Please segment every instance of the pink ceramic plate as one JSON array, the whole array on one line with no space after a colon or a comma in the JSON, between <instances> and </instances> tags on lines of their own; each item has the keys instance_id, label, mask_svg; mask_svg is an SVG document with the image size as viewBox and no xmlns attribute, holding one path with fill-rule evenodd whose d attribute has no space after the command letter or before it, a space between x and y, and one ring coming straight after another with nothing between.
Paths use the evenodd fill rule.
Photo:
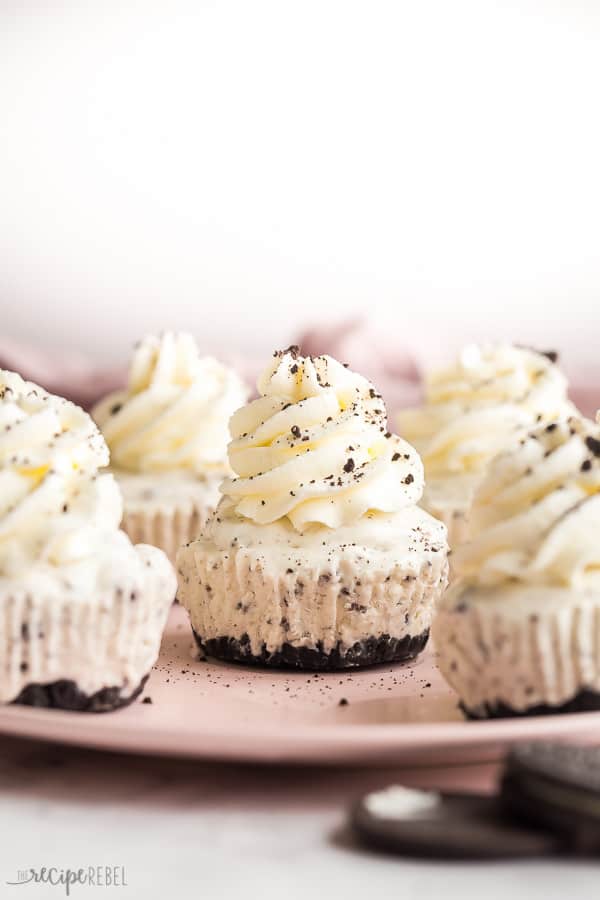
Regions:
<instances>
[{"instance_id":1,"label":"pink ceramic plate","mask_svg":"<svg viewBox=\"0 0 600 900\"><path fill-rule=\"evenodd\" d=\"M411 667L382 667L347 673L310 674L255 669L197 659L185 613L179 606L173 608L165 635L161 655L143 696L152 698L152 705L140 702L112 714L80 714L11 706L0 709L0 732L86 746L139 753L176 755L237 761L378 764L398 763L416 765L483 761L497 758L510 741L522 738L575 737L600 740L600 713L591 713L483 722L464 722L455 699L437 670L432 650Z\"/></svg>"}]
</instances>

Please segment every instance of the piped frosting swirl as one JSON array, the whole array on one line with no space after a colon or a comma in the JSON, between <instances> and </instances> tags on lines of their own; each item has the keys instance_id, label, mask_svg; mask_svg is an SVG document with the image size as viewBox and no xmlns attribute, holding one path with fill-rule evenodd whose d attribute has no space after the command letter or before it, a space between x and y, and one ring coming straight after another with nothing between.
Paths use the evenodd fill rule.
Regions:
<instances>
[{"instance_id":1,"label":"piped frosting swirl","mask_svg":"<svg viewBox=\"0 0 600 900\"><path fill-rule=\"evenodd\" d=\"M39 562L50 569L85 560L106 548L107 541L114 538L113 550L127 549L118 530L122 509L120 493L111 475L97 475L98 469L108 464L108 448L89 415L72 403L55 396L9 372L0 371L0 577L8 577L30 572L32 564Z\"/></svg>"},{"instance_id":2,"label":"piped frosting swirl","mask_svg":"<svg viewBox=\"0 0 600 900\"><path fill-rule=\"evenodd\" d=\"M160 336L148 336L138 346L133 356L127 389L111 394L95 407L92 413L110 447L112 467L139 473L186 472L195 475L227 472L226 451L228 436L228 420L232 413L246 401L247 393L244 384L234 371L210 357L201 357L193 337L189 334L168 332Z\"/></svg>"},{"instance_id":3,"label":"piped frosting swirl","mask_svg":"<svg viewBox=\"0 0 600 900\"><path fill-rule=\"evenodd\" d=\"M387 431L387 417L382 398L368 380L349 370L329 356L303 357L295 346L276 354L258 382L259 398L237 411L230 422L229 462L237 477L225 479L221 489L236 514L261 525L287 519L299 533L318 525L333 528L355 522L367 515L394 512L417 503L423 491L423 469L418 455L408 443Z\"/></svg>"},{"instance_id":4,"label":"piped frosting swirl","mask_svg":"<svg viewBox=\"0 0 600 900\"><path fill-rule=\"evenodd\" d=\"M488 462L513 439L519 430L530 428L538 421L550 421L576 412L567 398L567 380L556 364L556 356L506 344L466 347L452 366L430 374L425 381L425 405L419 409L409 409L402 412L399 419L401 430L421 454L428 480L460 475L477 476L483 473Z\"/></svg>"},{"instance_id":5,"label":"piped frosting swirl","mask_svg":"<svg viewBox=\"0 0 600 900\"><path fill-rule=\"evenodd\" d=\"M502 453L492 463L474 498L469 525L469 540L454 552L454 571L463 581L486 587L519 582L537 585L571 586L579 589L592 586L600 587L600 428L589 421L575 418L554 422L527 434L512 450Z\"/></svg>"}]
</instances>

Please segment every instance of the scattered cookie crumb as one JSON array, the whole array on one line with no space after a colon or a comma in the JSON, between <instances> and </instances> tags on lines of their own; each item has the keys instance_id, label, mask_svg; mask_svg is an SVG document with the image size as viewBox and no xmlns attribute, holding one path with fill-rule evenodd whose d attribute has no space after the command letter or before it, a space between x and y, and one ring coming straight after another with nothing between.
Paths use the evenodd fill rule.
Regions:
<instances>
[{"instance_id":1,"label":"scattered cookie crumb","mask_svg":"<svg viewBox=\"0 0 600 900\"><path fill-rule=\"evenodd\" d=\"M149 696L147 696L143 698L142 703L145 704L152 704L153 702L152 698Z\"/></svg>"},{"instance_id":2,"label":"scattered cookie crumb","mask_svg":"<svg viewBox=\"0 0 600 900\"><path fill-rule=\"evenodd\" d=\"M349 701L345 698L341 698L338 703L339 706L345 706L349 705Z\"/></svg>"}]
</instances>

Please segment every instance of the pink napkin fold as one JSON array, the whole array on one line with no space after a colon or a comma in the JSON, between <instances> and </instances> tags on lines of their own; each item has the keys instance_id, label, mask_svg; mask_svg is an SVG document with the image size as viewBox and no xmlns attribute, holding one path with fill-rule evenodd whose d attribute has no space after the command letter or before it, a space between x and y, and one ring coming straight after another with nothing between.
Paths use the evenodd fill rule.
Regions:
<instances>
[{"instance_id":1,"label":"pink napkin fold","mask_svg":"<svg viewBox=\"0 0 600 900\"><path fill-rule=\"evenodd\" d=\"M595 420L596 414L600 408L600 384L594 383L590 385L582 383L571 383L569 394L572 401L583 414Z\"/></svg>"},{"instance_id":2,"label":"pink napkin fold","mask_svg":"<svg viewBox=\"0 0 600 900\"><path fill-rule=\"evenodd\" d=\"M439 360L444 342L428 336L411 334L409 343L400 336L383 334L359 318L330 325L314 326L302 333L295 342L304 354L316 355L328 353L369 378L383 395L392 424L395 412L401 408L417 404L421 396L421 372ZM118 366L103 366L92 363L83 354L75 352L52 352L5 336L0 338L0 367L18 372L25 378L41 385L51 392L72 400L87 409L107 393L125 384L127 372L126 363ZM586 372L571 372L571 398L584 414L593 417L600 404L600 379L589 382ZM236 369L252 390L264 362L263 357L215 351L216 356Z\"/></svg>"},{"instance_id":3,"label":"pink napkin fold","mask_svg":"<svg viewBox=\"0 0 600 900\"><path fill-rule=\"evenodd\" d=\"M81 353L70 351L51 352L32 345L5 337L0 337L0 368L18 372L24 379L37 383L50 392L66 398L89 410L100 399L109 393L124 386L127 380L127 363L116 366L105 366L94 364ZM264 360L226 354L218 357L231 366L253 387Z\"/></svg>"},{"instance_id":4,"label":"pink napkin fold","mask_svg":"<svg viewBox=\"0 0 600 900\"><path fill-rule=\"evenodd\" d=\"M53 353L34 346L5 337L0 337L0 368L16 371L25 379L37 383L50 392L68 398L88 410L101 397L125 383L126 375L126 366L104 367L93 364L82 354L70 351Z\"/></svg>"},{"instance_id":5,"label":"pink napkin fold","mask_svg":"<svg viewBox=\"0 0 600 900\"><path fill-rule=\"evenodd\" d=\"M327 354L346 364L369 379L383 395L390 416L400 408L418 404L421 394L421 375L418 360L419 354L408 350L400 341L390 340L360 319L353 319L331 325L314 327L301 334L297 342L303 355L316 355Z\"/></svg>"},{"instance_id":6,"label":"pink napkin fold","mask_svg":"<svg viewBox=\"0 0 600 900\"><path fill-rule=\"evenodd\" d=\"M327 353L344 362L370 379L383 394L390 417L401 408L418 404L421 397L421 377L425 371L441 363L447 356L447 343L443 334L425 334L411 332L409 340L403 343L402 336L382 334L363 320L354 319L323 327L312 328L301 335L297 342L305 354ZM574 371L567 370L570 380L570 397L583 414L593 418L600 407L600 371L591 374L583 369Z\"/></svg>"}]
</instances>

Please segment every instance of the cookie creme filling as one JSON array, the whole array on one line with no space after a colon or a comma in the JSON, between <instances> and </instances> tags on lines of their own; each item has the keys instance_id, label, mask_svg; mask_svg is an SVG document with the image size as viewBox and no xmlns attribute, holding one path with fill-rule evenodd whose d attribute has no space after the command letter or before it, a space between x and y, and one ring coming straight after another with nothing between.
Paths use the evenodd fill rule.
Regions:
<instances>
[{"instance_id":1,"label":"cookie creme filling","mask_svg":"<svg viewBox=\"0 0 600 900\"><path fill-rule=\"evenodd\" d=\"M0 372L0 607L2 614L0 637L0 700L12 699L27 682L51 680L52 676L75 679L82 690L133 682L146 674L153 661L152 652L160 636L163 621L175 587L173 570L161 552L149 547L134 547L119 527L122 510L121 496L112 474L97 474L108 462L108 448L90 417L74 404L55 396L9 372ZM99 672L90 659L97 642L93 634L78 635L82 658L75 653L67 660L62 660L56 628L66 633L73 630L72 623L95 600L105 608L104 628L109 627L110 607L117 590L123 595L144 591L155 603L140 626L138 653L131 655L122 647ZM29 653L35 642L34 659L15 664L25 650ZM32 619L44 623L33 636ZM103 681L104 675L115 680Z\"/></svg>"},{"instance_id":2,"label":"cookie creme filling","mask_svg":"<svg viewBox=\"0 0 600 900\"><path fill-rule=\"evenodd\" d=\"M468 509L472 495L488 463L522 431L540 422L568 416L576 412L567 398L567 381L555 362L555 356L505 344L466 347L451 367L430 374L425 381L425 404L422 408L405 410L399 415L400 430L422 455L428 485L423 506L447 521L455 510L462 514Z\"/></svg>"},{"instance_id":3,"label":"cookie creme filling","mask_svg":"<svg viewBox=\"0 0 600 900\"><path fill-rule=\"evenodd\" d=\"M228 420L232 413L245 402L247 392L242 382L234 371L209 357L200 357L196 343L190 334L168 332L159 337L151 336L144 339L137 348L132 361L127 389L110 394L92 411L110 449L112 467L130 472L155 475L170 472L184 472L192 476L214 474L221 475L227 471L226 452L228 437Z\"/></svg>"},{"instance_id":4,"label":"cookie creme filling","mask_svg":"<svg viewBox=\"0 0 600 900\"><path fill-rule=\"evenodd\" d=\"M499 455L490 466L475 495L470 515L468 540L454 552L453 563L456 580L442 600L434 631L441 669L472 710L497 700L518 710L537 704L559 704L573 697L579 689L600 690L600 428L586 420L574 417L541 426L523 436L514 448Z\"/></svg>"},{"instance_id":5,"label":"cookie creme filling","mask_svg":"<svg viewBox=\"0 0 600 900\"><path fill-rule=\"evenodd\" d=\"M428 632L434 600L446 582L446 528L416 506L423 490L423 470L417 452L402 439L388 432L384 401L369 382L329 357L302 357L296 347L276 354L258 383L260 397L235 413L230 424L229 462L235 474L222 483L223 498L202 537L178 553L179 599L189 609L194 629L204 640L225 635L249 642L257 656L264 646L270 651L286 642L299 646L321 646L326 653L340 643L347 647L371 635L385 634L396 639Z\"/></svg>"}]
</instances>

